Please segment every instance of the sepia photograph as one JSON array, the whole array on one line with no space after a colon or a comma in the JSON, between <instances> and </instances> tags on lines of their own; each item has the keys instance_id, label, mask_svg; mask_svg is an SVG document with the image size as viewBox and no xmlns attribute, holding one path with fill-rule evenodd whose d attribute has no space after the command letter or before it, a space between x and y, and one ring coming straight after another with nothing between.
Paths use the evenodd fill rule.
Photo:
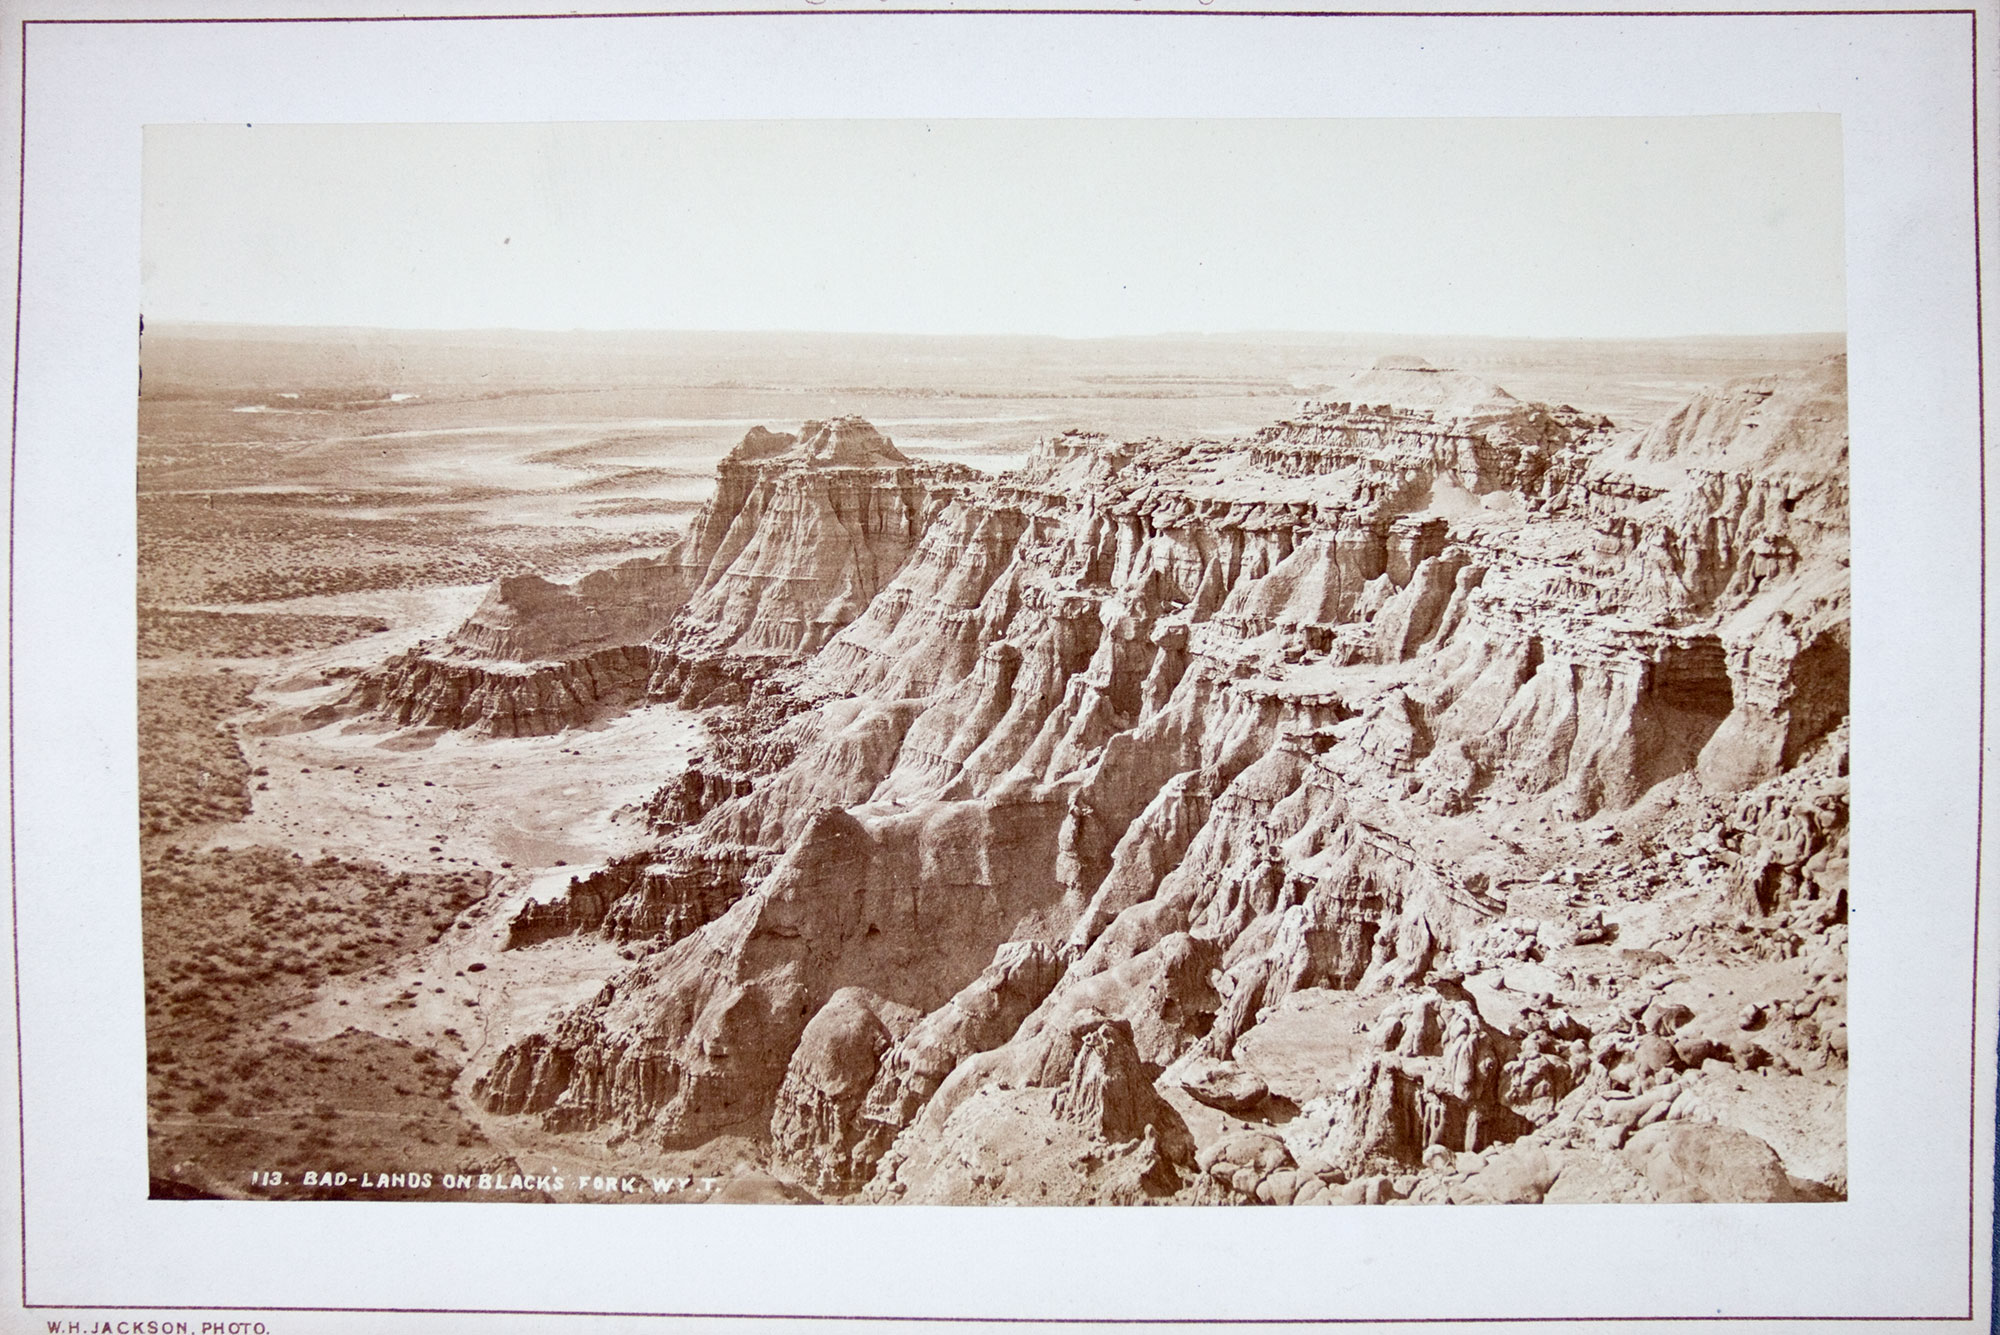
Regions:
<instances>
[{"instance_id":1,"label":"sepia photograph","mask_svg":"<svg viewBox=\"0 0 2000 1335\"><path fill-rule=\"evenodd\" d=\"M1846 298L1840 118L1776 114L1679 118L753 121L530 125L154 124L145 129L137 403L136 711L148 1190L152 1200L1209 1206L1809 1203L1847 1200L1850 568Z\"/></svg>"},{"instance_id":2,"label":"sepia photograph","mask_svg":"<svg viewBox=\"0 0 2000 1335\"><path fill-rule=\"evenodd\" d=\"M0 0L18 207L8 512L9 1061L0 1061L0 1329L94 1335L366 1335L1005 1324L1907 1324L1987 1320L1995 1149L1992 896L1982 896L1987 576L1979 168L2000 137L1974 135L2000 35L1967 11L1283 14L1200 0L947 13L931 0L796 0L625 13L395 0Z\"/></svg>"}]
</instances>

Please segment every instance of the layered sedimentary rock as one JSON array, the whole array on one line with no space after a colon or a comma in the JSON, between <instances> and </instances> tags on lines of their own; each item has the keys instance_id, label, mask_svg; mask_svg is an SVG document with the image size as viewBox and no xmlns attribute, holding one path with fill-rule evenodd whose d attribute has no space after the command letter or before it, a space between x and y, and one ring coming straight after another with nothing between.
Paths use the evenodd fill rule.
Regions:
<instances>
[{"instance_id":1,"label":"layered sedimentary rock","mask_svg":"<svg viewBox=\"0 0 2000 1335\"><path fill-rule=\"evenodd\" d=\"M653 661L643 646L618 646L563 660L525 663L453 655L419 647L359 680L339 705L310 718L317 723L354 711L374 714L397 726L452 729L505 737L550 735L588 722L606 709L642 699Z\"/></svg>"},{"instance_id":2,"label":"layered sedimentary rock","mask_svg":"<svg viewBox=\"0 0 2000 1335\"><path fill-rule=\"evenodd\" d=\"M500 579L468 620L441 641L425 641L359 678L338 703L320 708L308 721L322 722L359 713L374 714L395 725L457 730L508 737L546 735L588 722L604 710L641 699L655 662L644 643L680 612L688 593L677 546L659 557L634 560L563 585L530 575Z\"/></svg>"},{"instance_id":3,"label":"layered sedimentary rock","mask_svg":"<svg viewBox=\"0 0 2000 1335\"><path fill-rule=\"evenodd\" d=\"M774 1158L824 1190L849 1192L872 1175L873 1160L858 1155L857 1115L874 1082L882 1055L907 1035L922 1014L860 988L844 988L834 994L805 1027L776 1097L771 1127Z\"/></svg>"},{"instance_id":4,"label":"layered sedimentary rock","mask_svg":"<svg viewBox=\"0 0 2000 1335\"><path fill-rule=\"evenodd\" d=\"M694 857L681 850L657 850L617 859L601 870L573 877L567 890L555 900L525 902L510 921L506 948L520 948L562 935L595 932L620 943L641 940L671 944L718 917L741 896L745 883L768 871L774 858L751 849L711 848Z\"/></svg>"},{"instance_id":5,"label":"layered sedimentary rock","mask_svg":"<svg viewBox=\"0 0 2000 1335\"><path fill-rule=\"evenodd\" d=\"M612 1120L648 1126L666 1142L692 1143L751 1118L764 1123L807 1021L843 986L862 986L887 1000L926 1012L940 1006L1008 940L1036 930L1056 895L1046 878L1056 821L1032 802L999 809L959 802L867 822L832 807L817 812L765 882L707 926L654 955L561 1023L551 1036L511 1047L481 1083L481 1095L495 1110L539 1112L554 1126L589 1126Z\"/></svg>"},{"instance_id":6,"label":"layered sedimentary rock","mask_svg":"<svg viewBox=\"0 0 2000 1335\"><path fill-rule=\"evenodd\" d=\"M565 586L530 575L502 578L470 617L451 636L452 645L483 657L527 662L569 659L602 647L642 644L666 626L685 604L689 589L677 547L658 557L635 560L584 576Z\"/></svg>"},{"instance_id":7,"label":"layered sedimentary rock","mask_svg":"<svg viewBox=\"0 0 2000 1335\"><path fill-rule=\"evenodd\" d=\"M692 652L790 656L812 653L861 612L898 569L941 503L968 474L960 469L914 463L862 418L846 417L806 423L797 436L754 429L718 466L716 496L692 524L684 565L694 589L687 622L674 636Z\"/></svg>"},{"instance_id":8,"label":"layered sedimentary rock","mask_svg":"<svg viewBox=\"0 0 2000 1335\"><path fill-rule=\"evenodd\" d=\"M688 538L657 557L638 560L561 585L531 575L502 579L468 620L441 641L423 643L361 679L326 718L366 711L400 726L436 727L508 736L548 734L585 723L605 709L647 698L676 700L692 707L747 702L765 673L808 656L862 611L903 561L937 510L975 474L960 466L915 463L860 417L807 422L798 436L754 428L718 466L718 492L693 521Z\"/></svg>"},{"instance_id":9,"label":"layered sedimentary rock","mask_svg":"<svg viewBox=\"0 0 2000 1335\"><path fill-rule=\"evenodd\" d=\"M1703 1064L1817 1073L1844 1066L1846 595L1845 370L1837 359L1792 375L1722 387L1639 433L1409 361L1382 364L1253 437L1220 443L1057 435L1012 474L932 484L853 419L745 439L686 548L693 595L661 646L668 692L692 703L782 684L731 753L768 759L690 783L649 866L732 858L735 897L705 925L668 914L620 918L664 944L590 1003L502 1053L478 1085L487 1107L565 1129L613 1125L670 1146L745 1127L769 1138L776 1165L822 1191L888 1200L1654 1199L1683 1189L1700 1134L1623 1150L1633 1130L1740 1116ZM1781 961L1798 994L1714 1012L1745 959ZM1838 1191L1845 1165L1787 1144L1818 1188ZM1678 962L1715 982L1703 999L1664 967Z\"/></svg>"},{"instance_id":10,"label":"layered sedimentary rock","mask_svg":"<svg viewBox=\"0 0 2000 1335\"><path fill-rule=\"evenodd\" d=\"M1196 1145L1183 1119L1154 1089L1152 1072L1138 1055L1128 1023L1090 1015L1067 1027L1059 1042L1039 1046L1036 1065L1015 1084L997 1082L940 1094L917 1133L897 1139L868 1185L869 1200L958 1205L994 1202L1134 1204L1179 1192L1193 1167Z\"/></svg>"},{"instance_id":11,"label":"layered sedimentary rock","mask_svg":"<svg viewBox=\"0 0 2000 1335\"><path fill-rule=\"evenodd\" d=\"M1433 1145L1470 1153L1518 1138L1531 1125L1502 1097L1521 1088L1518 1083L1502 1084L1502 1068L1513 1054L1510 1039L1485 1022L1472 998L1447 980L1401 997L1378 1019L1374 1036L1381 1052L1359 1069L1328 1112L1328 1142L1319 1147L1325 1159L1336 1166L1399 1171L1421 1166L1424 1151Z\"/></svg>"}]
</instances>

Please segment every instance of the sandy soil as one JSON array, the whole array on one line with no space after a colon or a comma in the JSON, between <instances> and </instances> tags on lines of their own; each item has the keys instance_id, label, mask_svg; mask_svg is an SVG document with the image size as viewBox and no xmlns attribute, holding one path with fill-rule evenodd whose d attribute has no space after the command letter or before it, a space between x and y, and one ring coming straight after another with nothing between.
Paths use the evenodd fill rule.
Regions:
<instances>
[{"instance_id":1,"label":"sandy soil","mask_svg":"<svg viewBox=\"0 0 2000 1335\"><path fill-rule=\"evenodd\" d=\"M312 857L329 854L411 869L467 866L518 873L502 881L525 887L532 874L568 865L562 879L636 847L645 833L641 821L619 810L639 802L684 767L699 740L699 721L671 706L649 706L587 729L542 738L490 739L407 730L378 731L348 723L290 735L244 737L245 754L257 778L251 815L219 837L223 843L274 843Z\"/></svg>"},{"instance_id":2,"label":"sandy soil","mask_svg":"<svg viewBox=\"0 0 2000 1335\"><path fill-rule=\"evenodd\" d=\"M497 739L415 729L389 730L363 719L274 736L259 729L338 696L347 686L340 669L367 666L460 623L489 591L486 585L358 592L204 609L231 612L289 612L380 617L390 631L278 661L231 661L239 670L269 675L254 693L261 715L241 730L240 743L252 771L252 814L239 823L207 831L207 846L270 843L314 858L329 854L414 870L477 868L502 873L494 898L517 906L531 879L544 872L540 897L558 892L572 876L634 847L644 828L625 808L645 798L684 766L701 736L696 718L670 706L642 707L589 728L541 738ZM141 666L161 673L182 669L183 661L167 658Z\"/></svg>"},{"instance_id":3,"label":"sandy soil","mask_svg":"<svg viewBox=\"0 0 2000 1335\"><path fill-rule=\"evenodd\" d=\"M289 1036L306 1041L324 1039L351 1027L433 1048L467 1065L468 1080L486 1069L486 1060L560 1009L589 998L620 963L618 946L596 937L566 938L521 951L503 952L508 912L490 897L468 910L436 944L402 956L376 969L331 980L310 1001L280 1017Z\"/></svg>"},{"instance_id":4,"label":"sandy soil","mask_svg":"<svg viewBox=\"0 0 2000 1335\"><path fill-rule=\"evenodd\" d=\"M391 625L387 635L401 638L374 637L288 660L288 668L349 663L360 664L377 662L383 654L424 636L442 633L463 621L491 589L488 582L474 584L430 586L406 589L384 589L253 602L202 604L196 610L243 614L292 613L326 615L377 616Z\"/></svg>"}]
</instances>

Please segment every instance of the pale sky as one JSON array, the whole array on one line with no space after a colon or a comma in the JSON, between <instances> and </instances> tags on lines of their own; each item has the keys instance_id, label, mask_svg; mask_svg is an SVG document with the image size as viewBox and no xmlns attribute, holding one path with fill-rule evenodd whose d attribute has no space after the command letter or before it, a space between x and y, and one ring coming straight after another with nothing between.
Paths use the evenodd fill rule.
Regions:
<instances>
[{"instance_id":1,"label":"pale sky","mask_svg":"<svg viewBox=\"0 0 2000 1335\"><path fill-rule=\"evenodd\" d=\"M1845 329L1839 120L1798 115L1656 119L768 121L518 125L154 126L146 128L141 309L149 320L425 328L647 329L1102 335L1263 330L1597 337L1783 333Z\"/></svg>"}]
</instances>

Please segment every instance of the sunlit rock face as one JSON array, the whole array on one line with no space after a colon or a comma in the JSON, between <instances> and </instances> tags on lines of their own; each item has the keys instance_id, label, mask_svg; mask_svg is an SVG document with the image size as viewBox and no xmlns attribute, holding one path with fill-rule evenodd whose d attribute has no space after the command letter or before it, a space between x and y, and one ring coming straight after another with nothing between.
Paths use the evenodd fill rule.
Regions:
<instances>
[{"instance_id":1,"label":"sunlit rock face","mask_svg":"<svg viewBox=\"0 0 2000 1335\"><path fill-rule=\"evenodd\" d=\"M423 642L359 678L341 699L307 717L310 723L361 714L377 715L394 726L434 728L505 737L550 735L582 724L643 699L655 660L644 644L682 612L688 592L677 542L660 556L636 559L562 585L530 574L499 579L467 620L445 638Z\"/></svg>"},{"instance_id":2,"label":"sunlit rock face","mask_svg":"<svg viewBox=\"0 0 2000 1335\"><path fill-rule=\"evenodd\" d=\"M754 427L718 466L717 493L667 552L559 584L531 575L501 579L467 621L441 641L423 643L365 678L327 716L367 712L400 726L421 726L505 736L544 735L575 727L643 697L671 699L696 707L745 701L758 675L809 656L863 611L903 562L934 516L975 474L961 466L916 464L861 418L807 422L797 436Z\"/></svg>"},{"instance_id":3,"label":"sunlit rock face","mask_svg":"<svg viewBox=\"0 0 2000 1335\"><path fill-rule=\"evenodd\" d=\"M690 589L681 568L680 549L677 543L660 557L638 559L584 576L565 586L530 574L500 579L467 621L449 636L451 646L481 657L529 662L572 659L595 648L641 644L664 628L684 606Z\"/></svg>"},{"instance_id":4,"label":"sunlit rock face","mask_svg":"<svg viewBox=\"0 0 2000 1335\"><path fill-rule=\"evenodd\" d=\"M972 475L963 468L915 463L860 417L806 423L797 436L754 428L718 466L716 497L694 520L682 564L693 593L684 617L665 639L679 657L732 654L784 659L813 653L863 610L900 568L940 508Z\"/></svg>"},{"instance_id":5,"label":"sunlit rock face","mask_svg":"<svg viewBox=\"0 0 2000 1335\"><path fill-rule=\"evenodd\" d=\"M1846 1061L1835 961L1844 953L1848 600L1844 364L1721 386L1639 432L1403 358L1378 364L1243 440L1127 441L1073 432L1046 439L1020 469L989 478L913 464L859 418L749 433L679 555L687 602L648 646L652 695L736 710L726 752L669 795L648 869L547 915L657 948L549 1028L506 1047L479 1081L486 1106L564 1130L614 1126L674 1147L752 1127L782 1169L819 1192L879 1200L1658 1199L1681 1160L1620 1148L1635 1130L1719 1116L1704 1060L1826 1071ZM1759 949L1830 996L1758 1039L1673 981Z\"/></svg>"}]
</instances>

